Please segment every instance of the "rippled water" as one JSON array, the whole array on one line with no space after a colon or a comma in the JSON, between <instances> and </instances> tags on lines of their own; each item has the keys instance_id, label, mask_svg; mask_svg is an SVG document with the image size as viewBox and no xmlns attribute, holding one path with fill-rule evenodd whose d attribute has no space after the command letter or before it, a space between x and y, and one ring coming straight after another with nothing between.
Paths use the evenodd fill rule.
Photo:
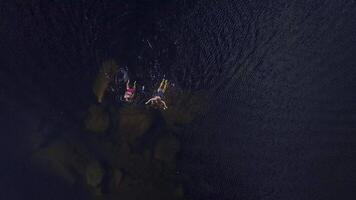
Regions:
<instances>
[{"instance_id":1,"label":"rippled water","mask_svg":"<svg viewBox=\"0 0 356 200\"><path fill-rule=\"evenodd\" d=\"M3 39L1 53L5 58L0 76L4 91L1 100L9 113L19 113L14 119L20 119L27 129L40 118L57 121L71 127L70 119L77 120L79 111L89 103L91 83L102 61L108 58L120 58L119 63L128 67L130 76L151 87L164 75L175 83L177 88L194 92L202 91L208 94L210 106L206 108L207 112L182 134L181 139L183 146L179 164L181 174L191 177L186 182L186 199L353 199L355 182L355 143L356 119L354 54L356 47L355 1L350 0L298 1L235 1L231 0L211 1L200 0L192 2L184 1L121 3L110 3L98 1L82 1L85 3L39 3L35 1L16 1L16 4L3 1L2 14L6 19L1 25L7 31L0 33ZM13 144L20 135L13 134L9 139ZM6 152L11 152L11 145L6 145Z\"/></svg>"},{"instance_id":2,"label":"rippled water","mask_svg":"<svg viewBox=\"0 0 356 200\"><path fill-rule=\"evenodd\" d=\"M356 184L352 180L355 175L349 170L355 167L356 161L350 157L355 151L352 133L355 132L355 107L353 91L355 78L352 67L355 63L351 49L355 49L355 38L352 33L355 29L355 21L352 15L355 9L355 2L349 1L336 2L332 1L320 1L286 2L221 1L208 4L204 3L198 4L185 18L183 49L179 52L186 57L178 63L214 69L207 72L205 85L219 84L211 113L201 120L190 139L191 150L186 152L187 162L192 164L185 169L192 174L196 174L194 181L196 187L190 190L196 199L218 199L222 196L227 199L335 199L355 196L350 186ZM220 81L216 80L219 69L222 69Z\"/></svg>"}]
</instances>

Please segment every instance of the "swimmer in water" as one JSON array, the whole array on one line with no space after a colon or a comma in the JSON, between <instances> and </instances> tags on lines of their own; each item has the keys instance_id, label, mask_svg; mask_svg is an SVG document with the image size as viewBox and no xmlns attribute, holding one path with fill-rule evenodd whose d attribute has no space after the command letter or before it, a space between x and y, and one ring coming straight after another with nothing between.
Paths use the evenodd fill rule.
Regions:
<instances>
[{"instance_id":1,"label":"swimmer in water","mask_svg":"<svg viewBox=\"0 0 356 200\"><path fill-rule=\"evenodd\" d=\"M163 100L164 98L164 94L166 90L168 85L168 81L164 79L162 79L162 80L159 87L155 93L154 94L152 98L148 100L145 104L149 104L149 103L153 104L158 105L164 109L164 110L168 108L166 105L165 101Z\"/></svg>"},{"instance_id":2,"label":"swimmer in water","mask_svg":"<svg viewBox=\"0 0 356 200\"><path fill-rule=\"evenodd\" d=\"M128 102L132 102L133 99L135 95L136 87L136 82L135 80L134 85L131 89L129 84L130 82L130 80L128 80L126 84L126 89L123 99L124 97L124 101Z\"/></svg>"}]
</instances>

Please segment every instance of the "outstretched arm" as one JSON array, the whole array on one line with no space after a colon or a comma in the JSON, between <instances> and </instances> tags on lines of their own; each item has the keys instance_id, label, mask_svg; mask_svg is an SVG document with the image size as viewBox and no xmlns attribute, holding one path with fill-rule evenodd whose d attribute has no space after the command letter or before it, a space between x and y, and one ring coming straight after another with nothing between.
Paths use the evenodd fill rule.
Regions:
<instances>
[{"instance_id":1,"label":"outstretched arm","mask_svg":"<svg viewBox=\"0 0 356 200\"><path fill-rule=\"evenodd\" d=\"M153 98L149 99L145 104L146 104L150 103L153 99Z\"/></svg>"},{"instance_id":2,"label":"outstretched arm","mask_svg":"<svg viewBox=\"0 0 356 200\"><path fill-rule=\"evenodd\" d=\"M130 80L128 80L126 84L126 89L129 89L129 84Z\"/></svg>"}]
</instances>

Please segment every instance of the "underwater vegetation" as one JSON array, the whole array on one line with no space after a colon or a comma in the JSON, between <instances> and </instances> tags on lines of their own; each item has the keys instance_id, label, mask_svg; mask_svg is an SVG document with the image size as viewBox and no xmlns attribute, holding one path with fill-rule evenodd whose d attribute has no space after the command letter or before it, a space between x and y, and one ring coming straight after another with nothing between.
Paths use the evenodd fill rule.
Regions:
<instances>
[{"instance_id":1,"label":"underwater vegetation","mask_svg":"<svg viewBox=\"0 0 356 200\"><path fill-rule=\"evenodd\" d=\"M113 72L118 66L111 60L104 63L94 83L93 92L98 102L93 102L86 111L79 129L79 133L72 137L71 136L42 139L44 145L37 145L33 155L34 160L50 172L64 180L69 184L82 185L91 195L95 199L184 199L184 178L177 171L177 155L181 149L179 138L181 127L191 124L203 111L204 94L198 93L194 95L189 92L170 90L167 94L167 101L170 107L165 112L147 106L135 104L128 104L110 99L110 95L106 95L110 81L105 75Z\"/></svg>"}]
</instances>

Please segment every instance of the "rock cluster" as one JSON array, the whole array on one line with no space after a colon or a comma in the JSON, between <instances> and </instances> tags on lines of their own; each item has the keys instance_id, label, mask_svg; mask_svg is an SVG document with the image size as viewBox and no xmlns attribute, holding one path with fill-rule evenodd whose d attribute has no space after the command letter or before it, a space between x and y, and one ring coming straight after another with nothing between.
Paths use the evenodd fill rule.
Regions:
<instances>
[{"instance_id":1,"label":"rock cluster","mask_svg":"<svg viewBox=\"0 0 356 200\"><path fill-rule=\"evenodd\" d=\"M107 85L106 79L102 79L105 83L95 81L95 94L101 104L95 103L89 106L85 116L81 130L72 137L68 136L48 140L45 145L40 145L33 156L48 169L64 179L70 184L81 184L93 195L94 199L178 199L183 199L184 192L181 179L176 172L177 155L180 150L179 127L191 123L201 110L200 96L195 96L181 92L176 94L168 93L167 101L171 103L168 110L160 111L145 106L124 104L120 105L111 103L104 98L101 86ZM109 70L111 65L107 63L102 71ZM186 105L190 105L190 109L184 109Z\"/></svg>"}]
</instances>

